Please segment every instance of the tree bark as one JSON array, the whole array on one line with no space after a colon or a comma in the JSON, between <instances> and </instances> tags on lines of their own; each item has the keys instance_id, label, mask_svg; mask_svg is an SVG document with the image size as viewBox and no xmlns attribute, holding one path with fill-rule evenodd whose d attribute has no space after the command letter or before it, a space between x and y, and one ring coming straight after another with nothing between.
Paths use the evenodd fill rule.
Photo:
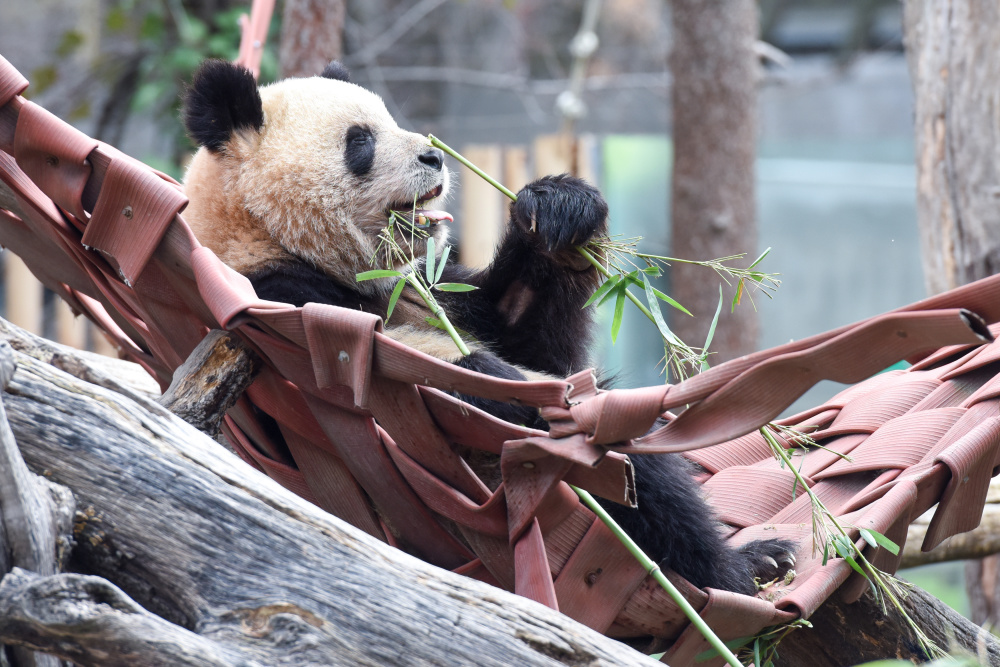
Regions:
<instances>
[{"instance_id":1,"label":"tree bark","mask_svg":"<svg viewBox=\"0 0 1000 667\"><path fill-rule=\"evenodd\" d=\"M1000 5L969 0L907 0L904 5L904 28L905 44L917 102L915 115L918 177L918 217L926 285L931 295L995 273L1000 267L1000 127L996 116L1000 103L1000 18ZM967 584L974 621L1000 626L1000 597L995 581L1000 559L995 556L967 563Z\"/></svg>"},{"instance_id":2,"label":"tree bark","mask_svg":"<svg viewBox=\"0 0 1000 667\"><path fill-rule=\"evenodd\" d=\"M836 593L809 619L814 628L794 632L779 644L777 666L841 667L890 658L923 662L929 658L920 649L902 615L895 610L884 612L868 593L855 603L848 604L840 601ZM941 649L957 654L968 653L978 657L981 665L1000 665L1000 643L995 636L963 617L939 600L914 586L901 603L906 612Z\"/></svg>"},{"instance_id":3,"label":"tree bark","mask_svg":"<svg viewBox=\"0 0 1000 667\"><path fill-rule=\"evenodd\" d=\"M258 666L427 664L444 665L626 665L657 664L648 658L534 602L427 565L335 519L256 472L141 392L125 388L129 396L76 378L27 354L52 357L50 348L18 344L17 369L3 397L9 423L29 469L73 490L77 505L70 573L43 576L16 569L0 581L0 643L47 652L82 665L233 665ZM82 360L67 367L104 384L123 387Z\"/></svg>"},{"instance_id":4,"label":"tree bark","mask_svg":"<svg viewBox=\"0 0 1000 667\"><path fill-rule=\"evenodd\" d=\"M285 0L279 51L281 73L283 77L306 77L319 75L330 61L343 58L343 31L346 9L344 0Z\"/></svg>"},{"instance_id":5,"label":"tree bark","mask_svg":"<svg viewBox=\"0 0 1000 667\"><path fill-rule=\"evenodd\" d=\"M227 331L213 330L198 345L183 364L176 369L170 386L156 401L185 421L211 437L216 437L219 433L224 416L249 386L261 368L262 360L237 336Z\"/></svg>"},{"instance_id":6,"label":"tree bark","mask_svg":"<svg viewBox=\"0 0 1000 667\"><path fill-rule=\"evenodd\" d=\"M0 403L0 576L13 568L26 567L43 574L54 574L67 552L71 541L63 536L69 532L74 509L71 492L29 472L21 456ZM18 667L59 667L60 663L55 657L35 653L22 647L4 647L0 644L0 661L9 661ZM15 372L14 353L9 343L0 340L0 387L6 387ZM5 616L0 609L0 619Z\"/></svg>"},{"instance_id":7,"label":"tree bark","mask_svg":"<svg viewBox=\"0 0 1000 667\"><path fill-rule=\"evenodd\" d=\"M673 44L669 64L673 79L671 94L674 154L671 213L672 227L671 254L678 258L704 260L744 253L749 255L748 265L755 257L757 246L754 182L755 178L756 90L758 67L754 50L757 27L757 9L754 0L721 0L715 3L698 0L672 0ZM719 285L714 274L700 267L680 264L670 268L671 294L694 314L694 318L673 313L672 327L681 339L693 346L702 346L719 299ZM754 351L758 336L756 311L745 302L731 315L729 305L735 285L726 289L726 299L711 349L716 353L709 359L712 365Z\"/></svg>"},{"instance_id":8,"label":"tree bark","mask_svg":"<svg viewBox=\"0 0 1000 667\"><path fill-rule=\"evenodd\" d=\"M906 0L904 18L905 42L916 99L916 134L918 177L918 219L928 293L935 294L995 273L1000 267L1000 206L1000 127L995 116L1000 103L1000 23L1000 5L970 0Z\"/></svg>"},{"instance_id":9,"label":"tree bark","mask_svg":"<svg viewBox=\"0 0 1000 667\"><path fill-rule=\"evenodd\" d=\"M920 551L930 520L922 517L911 525L903 551L903 557L900 567L905 568L940 562L982 558L994 554L1000 553L1000 504L987 504L979 526L971 531L953 536L929 552Z\"/></svg>"}]
</instances>

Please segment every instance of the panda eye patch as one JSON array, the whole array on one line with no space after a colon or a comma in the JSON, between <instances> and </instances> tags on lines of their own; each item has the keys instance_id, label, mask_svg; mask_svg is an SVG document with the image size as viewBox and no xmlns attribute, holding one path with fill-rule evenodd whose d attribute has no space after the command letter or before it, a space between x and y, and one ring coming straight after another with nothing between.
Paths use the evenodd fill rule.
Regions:
<instances>
[{"instance_id":1,"label":"panda eye patch","mask_svg":"<svg viewBox=\"0 0 1000 667\"><path fill-rule=\"evenodd\" d=\"M371 170L375 155L375 136L369 128L356 125L348 129L345 138L345 161L351 173L358 177L364 176Z\"/></svg>"}]
</instances>

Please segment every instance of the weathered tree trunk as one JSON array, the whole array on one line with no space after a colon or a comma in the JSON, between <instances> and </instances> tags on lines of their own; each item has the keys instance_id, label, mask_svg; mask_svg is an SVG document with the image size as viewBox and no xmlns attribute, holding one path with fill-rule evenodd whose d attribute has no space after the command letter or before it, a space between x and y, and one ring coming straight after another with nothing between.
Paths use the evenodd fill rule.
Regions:
<instances>
[{"instance_id":1,"label":"weathered tree trunk","mask_svg":"<svg viewBox=\"0 0 1000 667\"><path fill-rule=\"evenodd\" d=\"M21 456L0 403L0 575L10 571L13 567L28 568L41 574L51 575L57 571L59 556L68 553L68 540L62 536L69 532L74 508L71 492L29 472ZM6 654L9 649L11 663L18 667L57 667L61 663L51 656L36 654L22 647L0 647L0 660L7 660ZM0 341L0 387L6 388L15 370L13 351L7 341ZM0 608L0 619L5 616Z\"/></svg>"},{"instance_id":2,"label":"weathered tree trunk","mask_svg":"<svg viewBox=\"0 0 1000 667\"><path fill-rule=\"evenodd\" d=\"M752 260L757 248L755 197L756 91L758 68L754 48L757 31L757 8L754 0L672 0L673 45L669 61L673 82L671 91L674 153L671 214L672 226L671 254L678 258L704 260L746 252ZM720 297L717 277L699 266L673 265L670 276L672 294L697 317L693 318L674 313L672 327L682 340L693 346L702 345ZM713 343L711 365L754 351L758 336L756 312L746 302L731 315L727 300L733 296L733 286L726 290L727 299Z\"/></svg>"},{"instance_id":3,"label":"weathered tree trunk","mask_svg":"<svg viewBox=\"0 0 1000 667\"><path fill-rule=\"evenodd\" d=\"M937 293L995 273L1000 267L1000 125L996 120L1000 102L1000 5L972 0L906 0L904 16L905 43L916 97L916 130L918 181L918 218L923 254L925 280L929 293ZM974 621L1000 627L1000 588L996 581L1000 558L994 556L967 563L967 587Z\"/></svg>"},{"instance_id":4,"label":"weathered tree trunk","mask_svg":"<svg viewBox=\"0 0 1000 667\"><path fill-rule=\"evenodd\" d=\"M996 115L1000 100L1000 5L972 0L906 0L904 22L906 46L916 98L916 131L918 178L918 217L928 293L938 293L1000 271L1000 126Z\"/></svg>"},{"instance_id":5,"label":"weathered tree trunk","mask_svg":"<svg viewBox=\"0 0 1000 667\"><path fill-rule=\"evenodd\" d=\"M67 567L75 573L52 574L56 568L27 559L0 581L0 642L53 654L81 665L108 667L142 665L257 666L429 664L442 665L636 665L657 663L540 605L418 561L340 522L259 474L136 389L124 386L82 359L63 367L98 384L87 383L35 358L66 358L11 327L1 336L13 338L17 368L3 398L12 430L28 468L72 490L77 508L72 535L76 543ZM13 527L21 535L39 534L33 527ZM42 550L53 558L52 536ZM11 532L4 500L4 527ZM6 422L0 416L0 443Z\"/></svg>"},{"instance_id":6,"label":"weathered tree trunk","mask_svg":"<svg viewBox=\"0 0 1000 667\"><path fill-rule=\"evenodd\" d=\"M285 0L282 21L279 55L282 77L317 76L328 63L343 56L343 31L346 7L344 0Z\"/></svg>"}]
</instances>

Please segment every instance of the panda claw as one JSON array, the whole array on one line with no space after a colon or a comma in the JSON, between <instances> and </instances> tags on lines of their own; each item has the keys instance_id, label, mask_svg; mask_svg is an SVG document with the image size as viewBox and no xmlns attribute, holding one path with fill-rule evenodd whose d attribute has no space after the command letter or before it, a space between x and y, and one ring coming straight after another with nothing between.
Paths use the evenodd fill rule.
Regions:
<instances>
[{"instance_id":1,"label":"panda claw","mask_svg":"<svg viewBox=\"0 0 1000 667\"><path fill-rule=\"evenodd\" d=\"M796 561L794 553L795 543L784 540L760 540L743 545L740 550L747 559L747 564L753 576L758 578L762 581L769 581L783 577L788 571L793 569Z\"/></svg>"}]
</instances>

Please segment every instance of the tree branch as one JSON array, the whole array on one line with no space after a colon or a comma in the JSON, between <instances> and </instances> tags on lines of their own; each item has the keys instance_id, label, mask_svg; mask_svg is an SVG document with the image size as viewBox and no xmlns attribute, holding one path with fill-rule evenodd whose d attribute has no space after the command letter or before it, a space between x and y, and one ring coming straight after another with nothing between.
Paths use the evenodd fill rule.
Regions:
<instances>
[{"instance_id":1,"label":"tree branch","mask_svg":"<svg viewBox=\"0 0 1000 667\"><path fill-rule=\"evenodd\" d=\"M262 667L262 663L249 660L238 652L170 623L147 611L117 588L102 578L75 574L63 574L44 577L16 568L0 582L0 637L13 638L23 647L52 654L81 665L102 665L106 667L132 667L136 665L169 665L179 667Z\"/></svg>"},{"instance_id":2,"label":"tree branch","mask_svg":"<svg viewBox=\"0 0 1000 667\"><path fill-rule=\"evenodd\" d=\"M953 536L934 549L928 552L922 552L920 548L929 525L929 518L921 517L910 526L903 552L901 567L906 568L940 562L981 558L1000 552L1000 504L986 504L983 517L978 527L971 531Z\"/></svg>"},{"instance_id":3,"label":"tree branch","mask_svg":"<svg viewBox=\"0 0 1000 667\"><path fill-rule=\"evenodd\" d=\"M249 386L261 368L262 360L240 338L226 331L212 330L199 344L184 363L176 369L170 385L157 402L185 421L211 437L217 436L224 416Z\"/></svg>"}]
</instances>

